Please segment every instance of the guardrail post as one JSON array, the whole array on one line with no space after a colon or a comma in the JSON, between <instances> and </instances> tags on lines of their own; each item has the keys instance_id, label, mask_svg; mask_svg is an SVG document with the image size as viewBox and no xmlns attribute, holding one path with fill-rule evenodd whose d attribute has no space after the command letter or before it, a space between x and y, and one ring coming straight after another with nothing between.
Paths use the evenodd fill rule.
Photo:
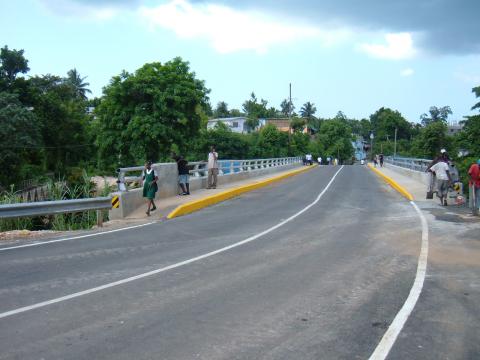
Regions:
<instances>
[{"instance_id":1,"label":"guardrail post","mask_svg":"<svg viewBox=\"0 0 480 360\"><path fill-rule=\"evenodd\" d=\"M97 220L97 226L99 227L103 227L103 214L102 210L96 210Z\"/></svg>"}]
</instances>

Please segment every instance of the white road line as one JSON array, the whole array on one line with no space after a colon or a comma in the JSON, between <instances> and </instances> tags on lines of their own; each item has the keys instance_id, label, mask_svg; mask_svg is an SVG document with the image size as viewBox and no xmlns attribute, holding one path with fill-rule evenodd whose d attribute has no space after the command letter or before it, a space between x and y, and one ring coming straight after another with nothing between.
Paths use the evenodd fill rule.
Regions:
<instances>
[{"instance_id":1,"label":"white road line","mask_svg":"<svg viewBox=\"0 0 480 360\"><path fill-rule=\"evenodd\" d=\"M82 291L61 297L53 299L1 313L0 314L0 318L4 318L31 310L37 309L43 307L75 298L134 281L140 279L154 275L192 263L227 251L253 241L279 228L302 214L316 204L328 189L336 177L343 168L342 165L323 190L314 201L298 212L286 219L264 231L239 242L199 256L158 269L120 280Z\"/></svg>"},{"instance_id":2,"label":"white road line","mask_svg":"<svg viewBox=\"0 0 480 360\"><path fill-rule=\"evenodd\" d=\"M22 248L45 245L53 243L69 241L73 240L78 239L103 235L123 231L138 228L150 225L156 222L150 222L144 224L131 226L118 229L89 234L76 236L73 237L57 239L48 241L32 243L21 245L9 247L0 248L0 251L4 251Z\"/></svg>"},{"instance_id":3,"label":"white road line","mask_svg":"<svg viewBox=\"0 0 480 360\"><path fill-rule=\"evenodd\" d=\"M400 310L397 314L386 332L370 357L369 360L381 360L386 359L398 336L413 310L418 300L422 290L426 274L427 267L429 235L428 224L426 218L416 204L412 201L410 201L411 204L415 209L421 220L422 230L422 238L421 249L418 262L416 276L408 297Z\"/></svg>"}]
</instances>

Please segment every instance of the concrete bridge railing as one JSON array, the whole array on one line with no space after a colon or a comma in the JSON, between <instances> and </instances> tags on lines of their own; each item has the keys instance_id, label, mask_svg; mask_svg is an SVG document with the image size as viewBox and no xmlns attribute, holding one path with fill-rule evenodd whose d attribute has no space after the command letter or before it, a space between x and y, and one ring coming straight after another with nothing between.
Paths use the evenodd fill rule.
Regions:
<instances>
[{"instance_id":1,"label":"concrete bridge railing","mask_svg":"<svg viewBox=\"0 0 480 360\"><path fill-rule=\"evenodd\" d=\"M302 157L289 157L287 158L255 159L243 160L218 160L219 168L218 185L220 185L265 175L301 166L302 162ZM119 191L113 194L113 196L118 196L120 207L110 210L110 219L118 219L125 218L146 202L142 195L142 184L141 171L145 168L142 166L136 166L118 169L118 179ZM156 199L160 199L178 195L179 191L177 163L158 163L151 166L158 177L158 191L156 195ZM206 162L189 162L190 169L190 191L194 191L206 187L207 183L207 175ZM128 177L129 173L137 173Z\"/></svg>"}]
</instances>

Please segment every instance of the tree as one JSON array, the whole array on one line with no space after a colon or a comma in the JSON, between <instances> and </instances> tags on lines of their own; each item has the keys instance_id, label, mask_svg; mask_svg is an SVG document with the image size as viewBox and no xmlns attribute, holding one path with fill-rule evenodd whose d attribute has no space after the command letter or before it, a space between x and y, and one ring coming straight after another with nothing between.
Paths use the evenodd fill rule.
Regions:
<instances>
[{"instance_id":1,"label":"tree","mask_svg":"<svg viewBox=\"0 0 480 360\"><path fill-rule=\"evenodd\" d=\"M243 103L242 107L247 116L247 120L246 122L250 129L255 129L258 127L260 118L266 118L271 116L271 110L267 109L268 102L262 98L259 103L256 96L253 91L249 99Z\"/></svg>"},{"instance_id":2,"label":"tree","mask_svg":"<svg viewBox=\"0 0 480 360\"><path fill-rule=\"evenodd\" d=\"M216 118L226 118L230 116L230 113L228 109L228 104L222 101L220 103L219 101L215 110L214 111L214 115L212 115Z\"/></svg>"},{"instance_id":3,"label":"tree","mask_svg":"<svg viewBox=\"0 0 480 360\"><path fill-rule=\"evenodd\" d=\"M95 148L87 135L89 119L85 111L85 102L77 97L74 88L61 77L51 75L35 76L29 79L31 104L34 112L41 126L43 142L46 146L44 150L44 170L55 172L59 174L64 174L68 167L77 166L80 161L90 161L94 154Z\"/></svg>"},{"instance_id":4,"label":"tree","mask_svg":"<svg viewBox=\"0 0 480 360\"><path fill-rule=\"evenodd\" d=\"M447 131L447 125L442 121L435 121L422 128L419 135L415 138L412 147L412 151L414 155L418 157L429 158L433 158L437 156L441 148L449 148L450 142L451 139L446 135Z\"/></svg>"},{"instance_id":5,"label":"tree","mask_svg":"<svg viewBox=\"0 0 480 360\"><path fill-rule=\"evenodd\" d=\"M315 120L314 114L315 114L317 110L314 104L310 102L306 102L302 107L300 111L300 115L306 120L306 124L309 130L313 133L314 133L319 130L318 127L318 122L314 121Z\"/></svg>"},{"instance_id":6,"label":"tree","mask_svg":"<svg viewBox=\"0 0 480 360\"><path fill-rule=\"evenodd\" d=\"M317 139L325 150L324 157L330 156L333 157L338 157L340 161L345 161L350 159L354 153L354 150L352 144L352 133L351 129L346 122L338 119L332 119L323 121L322 127Z\"/></svg>"},{"instance_id":7,"label":"tree","mask_svg":"<svg viewBox=\"0 0 480 360\"><path fill-rule=\"evenodd\" d=\"M19 73L25 74L30 70L28 66L28 62L23 55L25 50L9 50L8 46L4 46L0 51L0 91L4 87L8 87L12 85L16 78Z\"/></svg>"},{"instance_id":8,"label":"tree","mask_svg":"<svg viewBox=\"0 0 480 360\"><path fill-rule=\"evenodd\" d=\"M86 87L90 85L90 84L83 81L88 77L85 77L82 78L76 69L75 68L73 69L68 71L66 81L69 84L73 87L75 95L80 99L85 100L87 99L86 93L91 93L91 91Z\"/></svg>"},{"instance_id":9,"label":"tree","mask_svg":"<svg viewBox=\"0 0 480 360\"><path fill-rule=\"evenodd\" d=\"M439 108L435 106L431 106L433 107L430 107L429 112L430 117L425 113L420 116L421 121L423 126L426 126L433 122L442 122L446 123L449 115L452 114L451 108L448 106L444 106Z\"/></svg>"},{"instance_id":10,"label":"tree","mask_svg":"<svg viewBox=\"0 0 480 360\"><path fill-rule=\"evenodd\" d=\"M281 109L281 113L286 117L290 116L293 114L295 107L289 100L285 99L284 99L280 105Z\"/></svg>"},{"instance_id":11,"label":"tree","mask_svg":"<svg viewBox=\"0 0 480 360\"><path fill-rule=\"evenodd\" d=\"M409 139L411 134L411 125L398 111L382 107L370 116L371 129L375 135L376 141L385 140L389 141L393 139L395 134L395 129L397 129L397 139Z\"/></svg>"},{"instance_id":12,"label":"tree","mask_svg":"<svg viewBox=\"0 0 480 360\"><path fill-rule=\"evenodd\" d=\"M272 124L268 124L261 129L258 135L258 140L254 147L253 152L253 156L258 157L263 157L267 158L274 157L283 157L287 156L288 140L288 134L280 131Z\"/></svg>"},{"instance_id":13,"label":"tree","mask_svg":"<svg viewBox=\"0 0 480 360\"><path fill-rule=\"evenodd\" d=\"M461 134L461 138L466 148L472 156L480 157L480 114L477 114L472 116L467 116L464 122L464 126L463 130ZM472 89L472 92L475 93L476 97L480 99L480 86ZM480 102L478 102L470 109L474 110L478 109L480 113Z\"/></svg>"},{"instance_id":14,"label":"tree","mask_svg":"<svg viewBox=\"0 0 480 360\"><path fill-rule=\"evenodd\" d=\"M2 140L0 147L0 166L2 170L0 173L0 188L7 188L7 185L21 180L21 169L27 164L32 164L32 156L35 148L41 146L41 140L40 127L34 114L21 104L16 94L10 94L6 92L0 92L0 137Z\"/></svg>"},{"instance_id":15,"label":"tree","mask_svg":"<svg viewBox=\"0 0 480 360\"><path fill-rule=\"evenodd\" d=\"M302 118L301 118L296 117L292 118L290 125L291 129L295 132L303 132L304 129L306 124L306 120Z\"/></svg>"},{"instance_id":16,"label":"tree","mask_svg":"<svg viewBox=\"0 0 480 360\"><path fill-rule=\"evenodd\" d=\"M146 64L132 74L124 71L120 75L113 77L109 85L104 90L104 97L98 109L97 142L100 152L99 156L102 164L112 167L121 164L143 163L146 159L155 161L161 158L168 158L172 146L177 146L183 153L192 138L198 135L202 119L206 117L202 110L208 101L207 95L209 90L205 88L204 82L196 78L194 73L190 71L188 63L178 57L162 65L159 61Z\"/></svg>"},{"instance_id":17,"label":"tree","mask_svg":"<svg viewBox=\"0 0 480 360\"><path fill-rule=\"evenodd\" d=\"M302 107L300 111L301 116L304 118L308 119L312 117L313 117L317 110L314 104L310 102L306 102Z\"/></svg>"}]
</instances>

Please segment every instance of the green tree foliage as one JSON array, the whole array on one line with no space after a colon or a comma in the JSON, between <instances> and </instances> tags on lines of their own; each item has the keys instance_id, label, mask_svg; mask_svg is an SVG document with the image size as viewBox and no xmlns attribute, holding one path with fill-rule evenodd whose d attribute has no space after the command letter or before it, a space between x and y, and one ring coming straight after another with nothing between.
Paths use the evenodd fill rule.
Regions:
<instances>
[{"instance_id":1,"label":"green tree foliage","mask_svg":"<svg viewBox=\"0 0 480 360\"><path fill-rule=\"evenodd\" d=\"M394 139L395 129L397 129L397 139L409 139L411 134L411 125L398 111L382 107L370 116L370 122L377 141L392 140Z\"/></svg>"},{"instance_id":2,"label":"green tree foliage","mask_svg":"<svg viewBox=\"0 0 480 360\"><path fill-rule=\"evenodd\" d=\"M345 121L335 118L336 119L325 120L322 125L321 131L318 135L317 140L323 148L324 154L321 154L325 157L329 156L334 157L338 157L341 162L351 159L354 153L354 150L352 144L352 131L349 125Z\"/></svg>"},{"instance_id":3,"label":"green tree foliage","mask_svg":"<svg viewBox=\"0 0 480 360\"><path fill-rule=\"evenodd\" d=\"M189 160L206 160L211 145L215 145L217 150L223 159L241 159L248 158L249 148L250 144L247 136L237 133L232 132L225 124L218 122L214 129L209 130L203 129L200 132L193 142L188 156Z\"/></svg>"},{"instance_id":4,"label":"green tree foliage","mask_svg":"<svg viewBox=\"0 0 480 360\"><path fill-rule=\"evenodd\" d=\"M28 66L28 60L25 59L24 55L24 50L9 50L8 46L4 46L0 51L0 86L7 87L11 86L16 79L19 73L25 74L30 70Z\"/></svg>"},{"instance_id":5,"label":"green tree foliage","mask_svg":"<svg viewBox=\"0 0 480 360\"><path fill-rule=\"evenodd\" d=\"M73 69L68 71L67 75L66 82L73 87L75 96L82 100L87 100L87 98L86 94L92 92L87 87L91 84L84 82L87 77L82 78L76 69L75 68Z\"/></svg>"},{"instance_id":6,"label":"green tree foliage","mask_svg":"<svg viewBox=\"0 0 480 360\"><path fill-rule=\"evenodd\" d=\"M283 116L288 117L294 113L295 107L289 100L285 99L284 99L280 105L281 110L280 111Z\"/></svg>"},{"instance_id":7,"label":"green tree foliage","mask_svg":"<svg viewBox=\"0 0 480 360\"><path fill-rule=\"evenodd\" d=\"M89 125L85 110L85 102L77 97L76 90L63 78L51 75L33 77L29 80L31 95L31 103L35 114L41 125L43 142L45 146L44 153L44 167L46 171L52 171L59 174L64 174L68 167L75 166L84 161L88 161L95 153L95 149L87 133Z\"/></svg>"},{"instance_id":8,"label":"green tree foliage","mask_svg":"<svg viewBox=\"0 0 480 360\"><path fill-rule=\"evenodd\" d=\"M425 158L429 158L431 159L437 156L441 148L450 149L451 139L446 135L447 131L447 125L442 121L433 122L421 129L420 134L413 140L412 149L412 154L417 157Z\"/></svg>"},{"instance_id":9,"label":"green tree foliage","mask_svg":"<svg viewBox=\"0 0 480 360\"><path fill-rule=\"evenodd\" d=\"M251 151L253 157L269 158L276 157L283 157L287 156L288 142L288 134L284 132L279 131L273 124L268 124L261 129L258 135L257 141L252 141L253 148Z\"/></svg>"},{"instance_id":10,"label":"green tree foliage","mask_svg":"<svg viewBox=\"0 0 480 360\"><path fill-rule=\"evenodd\" d=\"M249 128L253 130L257 128L259 124L259 119L264 118L274 117L276 114L276 110L273 108L267 108L268 102L262 98L259 102L253 91L250 96L250 99L245 101L242 106L243 110L247 117L247 124Z\"/></svg>"},{"instance_id":11,"label":"green tree foliage","mask_svg":"<svg viewBox=\"0 0 480 360\"><path fill-rule=\"evenodd\" d=\"M459 135L460 140L462 145L461 147L469 151L471 155L480 158L480 114L477 114L472 116L468 116L464 122L464 126L463 130ZM477 96L475 97L480 98L480 86L472 89L472 92ZM472 107L472 111L478 109L480 113L480 102L478 102Z\"/></svg>"},{"instance_id":12,"label":"green tree foliage","mask_svg":"<svg viewBox=\"0 0 480 360\"><path fill-rule=\"evenodd\" d=\"M21 175L22 168L27 164L32 162L33 153L35 148L41 145L41 138L40 127L34 114L21 104L17 95L4 92L0 92L0 137L2 140L0 146L0 167L2 170L0 173L0 188L7 188L9 184L17 183Z\"/></svg>"},{"instance_id":13,"label":"green tree foliage","mask_svg":"<svg viewBox=\"0 0 480 360\"><path fill-rule=\"evenodd\" d=\"M314 116L317 110L314 104L310 102L306 102L302 107L300 110L300 116L306 120L306 124L309 130L313 133L314 133L319 130L319 124L316 120L315 116Z\"/></svg>"},{"instance_id":14,"label":"green tree foliage","mask_svg":"<svg viewBox=\"0 0 480 360\"><path fill-rule=\"evenodd\" d=\"M429 114L424 113L420 117L420 119L422 123L422 125L426 126L432 123L433 122L442 122L446 123L449 115L452 114L451 108L448 106L444 106L439 108L435 106L431 106L429 110Z\"/></svg>"},{"instance_id":15,"label":"green tree foliage","mask_svg":"<svg viewBox=\"0 0 480 360\"><path fill-rule=\"evenodd\" d=\"M307 120L302 118L301 118L296 117L292 118L290 125L292 130L295 132L302 132L304 129L307 123Z\"/></svg>"},{"instance_id":16,"label":"green tree foliage","mask_svg":"<svg viewBox=\"0 0 480 360\"><path fill-rule=\"evenodd\" d=\"M228 105L226 102L220 101L222 102L218 102L213 114L214 118L226 118L230 116L230 113L228 109Z\"/></svg>"},{"instance_id":17,"label":"green tree foliage","mask_svg":"<svg viewBox=\"0 0 480 360\"><path fill-rule=\"evenodd\" d=\"M209 91L205 87L204 82L195 78L195 73L190 71L188 63L178 57L164 64L157 62L144 65L133 74L126 72L112 78L110 85L104 89L104 97L97 111L98 116L97 137L100 158L103 165L142 163L146 159L157 160L161 158L167 158L173 145L177 145L182 153L189 141L198 135L202 119L204 115L203 108L208 100L207 95Z\"/></svg>"}]
</instances>

